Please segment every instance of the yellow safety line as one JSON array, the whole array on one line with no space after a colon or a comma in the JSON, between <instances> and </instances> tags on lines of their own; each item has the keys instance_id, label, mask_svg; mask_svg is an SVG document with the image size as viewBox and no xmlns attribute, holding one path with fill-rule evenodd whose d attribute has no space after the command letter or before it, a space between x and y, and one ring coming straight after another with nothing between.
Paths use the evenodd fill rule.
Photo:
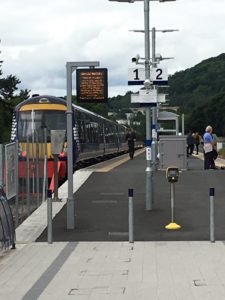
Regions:
<instances>
[{"instance_id":1,"label":"yellow safety line","mask_svg":"<svg viewBox=\"0 0 225 300\"><path fill-rule=\"evenodd\" d=\"M128 153L127 156L127 157L121 159L121 160L114 162L113 162L110 164L104 167L97 169L95 169L95 172L108 172L129 160L130 160L129 155ZM145 148L137 151L136 150L134 157L135 157L141 154L145 151Z\"/></svg>"}]
</instances>

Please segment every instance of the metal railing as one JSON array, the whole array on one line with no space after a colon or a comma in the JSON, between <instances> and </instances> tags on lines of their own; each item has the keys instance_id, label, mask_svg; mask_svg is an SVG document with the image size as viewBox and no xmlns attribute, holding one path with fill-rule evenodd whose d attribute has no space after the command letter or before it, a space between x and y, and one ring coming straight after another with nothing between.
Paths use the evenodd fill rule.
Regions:
<instances>
[{"instance_id":1,"label":"metal railing","mask_svg":"<svg viewBox=\"0 0 225 300\"><path fill-rule=\"evenodd\" d=\"M6 198L10 205L15 223L15 228L24 221L24 220L46 200L47 185L47 143L45 138L42 138L46 136L43 129L42 137L35 132L32 135L27 137L25 142L18 144L18 142L9 143L9 144L0 144L0 186L2 186L6 194Z\"/></svg>"}]
</instances>

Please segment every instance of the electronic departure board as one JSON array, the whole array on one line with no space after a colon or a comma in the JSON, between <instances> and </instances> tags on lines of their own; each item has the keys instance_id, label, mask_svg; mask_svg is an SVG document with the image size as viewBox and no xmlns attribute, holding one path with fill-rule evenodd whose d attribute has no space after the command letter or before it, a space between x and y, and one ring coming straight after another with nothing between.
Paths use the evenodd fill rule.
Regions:
<instances>
[{"instance_id":1,"label":"electronic departure board","mask_svg":"<svg viewBox=\"0 0 225 300\"><path fill-rule=\"evenodd\" d=\"M105 68L97 68L95 69L91 68L93 69L77 69L76 74L77 99L78 104L79 103L104 103L108 101L108 86L107 69Z\"/></svg>"}]
</instances>

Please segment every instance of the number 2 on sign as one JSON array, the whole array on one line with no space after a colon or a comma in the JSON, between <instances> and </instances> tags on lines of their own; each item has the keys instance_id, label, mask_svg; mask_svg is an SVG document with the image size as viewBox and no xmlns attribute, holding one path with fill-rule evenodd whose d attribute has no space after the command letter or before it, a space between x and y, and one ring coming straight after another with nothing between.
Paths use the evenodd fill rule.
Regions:
<instances>
[{"instance_id":1,"label":"number 2 on sign","mask_svg":"<svg viewBox=\"0 0 225 300\"><path fill-rule=\"evenodd\" d=\"M156 78L156 80L162 80L163 79L162 74L163 73L162 69L156 69L156 75L157 73Z\"/></svg>"}]
</instances>

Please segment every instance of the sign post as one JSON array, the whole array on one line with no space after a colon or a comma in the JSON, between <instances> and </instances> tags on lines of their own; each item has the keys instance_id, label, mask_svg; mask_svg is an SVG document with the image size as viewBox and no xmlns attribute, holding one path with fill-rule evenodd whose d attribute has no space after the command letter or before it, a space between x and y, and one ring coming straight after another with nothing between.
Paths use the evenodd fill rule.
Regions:
<instances>
[{"instance_id":1,"label":"sign post","mask_svg":"<svg viewBox=\"0 0 225 300\"><path fill-rule=\"evenodd\" d=\"M67 145L68 149L67 162L68 186L67 210L67 229L74 229L75 227L75 205L73 197L73 148L72 115L73 115L72 108L72 75L73 71L79 67L95 67L99 66L99 62L98 61L94 61L92 62L88 61L86 62L67 62L66 64L67 80Z\"/></svg>"}]
</instances>

